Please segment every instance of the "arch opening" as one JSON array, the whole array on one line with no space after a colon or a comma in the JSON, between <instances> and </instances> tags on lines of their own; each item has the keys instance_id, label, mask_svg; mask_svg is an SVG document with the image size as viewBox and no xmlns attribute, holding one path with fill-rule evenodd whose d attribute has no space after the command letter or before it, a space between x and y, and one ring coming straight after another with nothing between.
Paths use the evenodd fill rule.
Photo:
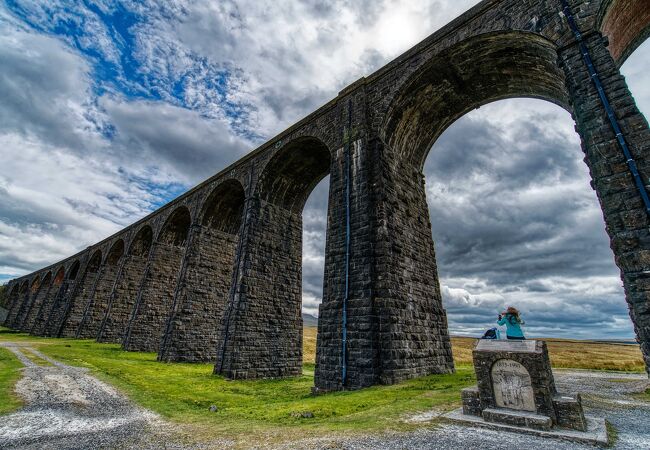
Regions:
<instances>
[{"instance_id":1,"label":"arch opening","mask_svg":"<svg viewBox=\"0 0 650 450\"><path fill-rule=\"evenodd\" d=\"M148 255L153 241L153 233L152 229L149 225L145 225L139 229L132 242L129 249L129 255L138 256L142 257Z\"/></svg>"},{"instance_id":2,"label":"arch opening","mask_svg":"<svg viewBox=\"0 0 650 450\"><path fill-rule=\"evenodd\" d=\"M261 199L267 202L296 213L301 213L307 199L314 188L330 172L331 158L330 151L324 143L316 138L307 137L297 139L284 146L281 150L277 152L265 167L258 183L258 194Z\"/></svg>"},{"instance_id":3,"label":"arch opening","mask_svg":"<svg viewBox=\"0 0 650 450\"><path fill-rule=\"evenodd\" d=\"M160 233L158 242L178 247L184 246L191 223L191 216L189 211L185 205L176 209L169 217L165 223Z\"/></svg>"},{"instance_id":4,"label":"arch opening","mask_svg":"<svg viewBox=\"0 0 650 450\"><path fill-rule=\"evenodd\" d=\"M244 188L238 180L230 179L221 183L210 192L202 207L198 216L199 227L195 227L186 254L184 276L184 282L180 282L180 288L175 292L169 317L164 329L159 352L159 359L165 361L213 362L217 359L217 348L220 337L223 317L228 303L236 262L236 254L245 200Z\"/></svg>"},{"instance_id":5,"label":"arch opening","mask_svg":"<svg viewBox=\"0 0 650 450\"><path fill-rule=\"evenodd\" d=\"M88 263L87 268L87 272L94 273L98 272L102 262L102 254L101 250L96 250L91 257Z\"/></svg>"},{"instance_id":6,"label":"arch opening","mask_svg":"<svg viewBox=\"0 0 650 450\"><path fill-rule=\"evenodd\" d=\"M565 110L549 102L523 98L497 101L464 115L445 130L434 144L424 166L428 215L433 238L442 297L452 334L480 336L486 329L496 326L496 315L507 306L514 306L521 310L527 323L525 332L536 336L590 339L629 339L633 335L632 324L627 319L627 307L618 269L614 263L597 198L590 186L591 179L572 119ZM583 310L584 325L570 327L562 310ZM606 315L615 319L604 324L599 318ZM584 286L590 286L599 292L586 292Z\"/></svg>"},{"instance_id":7,"label":"arch opening","mask_svg":"<svg viewBox=\"0 0 650 450\"><path fill-rule=\"evenodd\" d=\"M55 277L53 281L53 284L57 286L61 285L63 281L65 278L65 272L64 267L60 267L58 271L56 273Z\"/></svg>"},{"instance_id":8,"label":"arch opening","mask_svg":"<svg viewBox=\"0 0 650 450\"><path fill-rule=\"evenodd\" d=\"M241 184L236 180L228 180L215 188L203 205L201 217L201 225L230 234L237 234L241 225L242 216L245 198L244 190Z\"/></svg>"},{"instance_id":9,"label":"arch opening","mask_svg":"<svg viewBox=\"0 0 650 450\"><path fill-rule=\"evenodd\" d=\"M288 142L271 157L260 174L255 189L251 209L250 226L247 237L250 250L245 256L246 277L236 289L246 289L248 300L254 307L242 312L238 320L247 323L259 322L256 318L261 316L270 317L259 329L259 344L248 345L245 335L230 335L227 322L215 372L228 375L236 374L239 367L255 366L253 359L266 361L245 375L249 377L279 377L297 375L302 372L303 354L303 319L302 315L304 282L303 275L303 224L305 204L316 186L329 174L333 165L332 153L326 144L317 137L299 137ZM258 280L265 290L247 286L248 280ZM247 346L247 352L236 352L238 346ZM341 174L335 173L335 180L341 180Z\"/></svg>"},{"instance_id":10,"label":"arch opening","mask_svg":"<svg viewBox=\"0 0 650 450\"><path fill-rule=\"evenodd\" d=\"M543 99L557 104L570 111L563 73L557 62L557 48L552 42L538 35L524 32L511 32L482 35L455 45L431 59L407 81L391 104L381 132L390 149L406 160L411 162L421 169L432 145L447 127L464 114L490 102L509 98L526 97Z\"/></svg>"},{"instance_id":11,"label":"arch opening","mask_svg":"<svg viewBox=\"0 0 650 450\"><path fill-rule=\"evenodd\" d=\"M80 264L79 260L76 260L71 267L69 272L68 273L68 279L72 281L76 280L80 266Z\"/></svg>"},{"instance_id":12,"label":"arch opening","mask_svg":"<svg viewBox=\"0 0 650 450\"><path fill-rule=\"evenodd\" d=\"M106 261L106 264L112 266L116 265L124 253L124 247L125 249L124 240L120 239L114 243L108 253Z\"/></svg>"},{"instance_id":13,"label":"arch opening","mask_svg":"<svg viewBox=\"0 0 650 450\"><path fill-rule=\"evenodd\" d=\"M609 42L608 49L613 58L620 68L630 55L650 37L650 10L646 0L612 0L603 5L600 14L599 29L602 34L607 37Z\"/></svg>"}]
</instances>

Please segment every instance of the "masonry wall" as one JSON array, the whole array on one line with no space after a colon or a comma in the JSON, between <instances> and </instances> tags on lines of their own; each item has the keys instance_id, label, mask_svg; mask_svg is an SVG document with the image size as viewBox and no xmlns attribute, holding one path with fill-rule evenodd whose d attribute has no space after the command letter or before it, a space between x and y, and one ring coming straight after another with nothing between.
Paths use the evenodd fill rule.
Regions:
<instances>
[{"instance_id":1,"label":"masonry wall","mask_svg":"<svg viewBox=\"0 0 650 450\"><path fill-rule=\"evenodd\" d=\"M10 311L7 321L8 326L14 329L19 329L22 322L22 320L30 302L31 294L29 286L26 291L19 293L19 298L15 308Z\"/></svg>"},{"instance_id":2,"label":"masonry wall","mask_svg":"<svg viewBox=\"0 0 650 450\"><path fill-rule=\"evenodd\" d=\"M31 330L31 333L38 336L43 336L49 319L51 310L63 292L62 291L63 283L58 283L60 284L53 283L48 293L44 299L39 312L35 320L34 325Z\"/></svg>"},{"instance_id":3,"label":"masonry wall","mask_svg":"<svg viewBox=\"0 0 650 450\"><path fill-rule=\"evenodd\" d=\"M130 319L129 328L123 346L127 351L147 351L151 352L159 350L164 327L168 318L173 300L185 247L178 247L173 245L157 242L153 246L154 255L148 269L139 295L134 313Z\"/></svg>"},{"instance_id":4,"label":"masonry wall","mask_svg":"<svg viewBox=\"0 0 650 450\"><path fill-rule=\"evenodd\" d=\"M571 45L560 52L561 62L566 74L567 84L574 106L574 114L578 131L581 136L585 159L593 179L592 184L599 198L616 262L620 269L630 313L646 364L646 369L650 372L650 272L650 242L649 219L622 152L590 76L583 61L577 45ZM644 116L640 113L616 64L599 35L594 35L587 39L587 44L602 83L639 170L641 177L646 183L650 176L650 130Z\"/></svg>"},{"instance_id":5,"label":"masonry wall","mask_svg":"<svg viewBox=\"0 0 650 450\"><path fill-rule=\"evenodd\" d=\"M35 326L36 320L50 292L52 285L48 280L40 286L38 292L33 297L29 308L24 317L24 319L19 330L30 333L34 326Z\"/></svg>"},{"instance_id":6,"label":"masonry wall","mask_svg":"<svg viewBox=\"0 0 650 450\"><path fill-rule=\"evenodd\" d=\"M75 293L76 284L76 280L65 280L60 292L57 296L51 309L47 320L40 335L57 337L57 334L65 316L66 307Z\"/></svg>"},{"instance_id":7,"label":"masonry wall","mask_svg":"<svg viewBox=\"0 0 650 450\"><path fill-rule=\"evenodd\" d=\"M98 277L92 298L89 301L81 324L78 333L78 338L97 338L99 333L100 328L107 311L110 298L119 270L120 265L118 264L107 264L102 268Z\"/></svg>"},{"instance_id":8,"label":"masonry wall","mask_svg":"<svg viewBox=\"0 0 650 450\"><path fill-rule=\"evenodd\" d=\"M253 199L246 218L249 224L242 265L243 272L235 299L229 306L231 310L226 312L227 327L220 343L216 371L232 378L282 377L302 374L301 262L302 240L302 219L300 215L258 199Z\"/></svg>"},{"instance_id":9,"label":"masonry wall","mask_svg":"<svg viewBox=\"0 0 650 450\"><path fill-rule=\"evenodd\" d=\"M61 337L76 337L80 326L88 303L94 292L97 280L99 275L99 271L94 272L86 272L81 282L80 288L75 296L71 300L67 317L63 325L61 332Z\"/></svg>"},{"instance_id":10,"label":"masonry wall","mask_svg":"<svg viewBox=\"0 0 650 450\"><path fill-rule=\"evenodd\" d=\"M11 301L7 316L5 320L4 325L11 328L13 325L16 317L24 300L24 294L19 291L14 294L14 295Z\"/></svg>"},{"instance_id":11,"label":"masonry wall","mask_svg":"<svg viewBox=\"0 0 650 450\"><path fill-rule=\"evenodd\" d=\"M115 284L115 288L109 300L105 317L103 319L97 339L99 342L118 343L122 343L125 335L146 268L147 262L147 258L143 256L128 255L124 262L118 278Z\"/></svg>"},{"instance_id":12,"label":"masonry wall","mask_svg":"<svg viewBox=\"0 0 650 450\"><path fill-rule=\"evenodd\" d=\"M172 314L168 335L163 340L159 359L164 361L215 362L217 357L217 348L221 335L222 322L233 279L233 271L238 240L237 236L207 227L195 225L193 228L191 241L187 252L185 274L181 284L176 302L176 310Z\"/></svg>"},{"instance_id":13,"label":"masonry wall","mask_svg":"<svg viewBox=\"0 0 650 450\"><path fill-rule=\"evenodd\" d=\"M424 175L418 168L398 163L399 159L388 152L384 152L386 159L383 191L387 193L379 219L383 225L377 238L376 256L377 272L384 275L375 283L376 303L380 312L379 338L382 364L381 381L386 384L391 384L414 377L436 373L451 373L454 369L450 339L448 334L446 314L443 308L425 191Z\"/></svg>"}]
</instances>

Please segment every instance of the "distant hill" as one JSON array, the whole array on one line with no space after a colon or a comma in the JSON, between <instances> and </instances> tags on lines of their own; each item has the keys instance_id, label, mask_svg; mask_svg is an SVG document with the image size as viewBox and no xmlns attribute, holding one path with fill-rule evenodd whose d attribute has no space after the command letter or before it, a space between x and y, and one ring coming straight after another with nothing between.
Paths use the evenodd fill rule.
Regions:
<instances>
[{"instance_id":1,"label":"distant hill","mask_svg":"<svg viewBox=\"0 0 650 450\"><path fill-rule=\"evenodd\" d=\"M318 324L318 318L314 316L309 314L304 313L302 314L303 322L303 326L308 327L316 327Z\"/></svg>"}]
</instances>

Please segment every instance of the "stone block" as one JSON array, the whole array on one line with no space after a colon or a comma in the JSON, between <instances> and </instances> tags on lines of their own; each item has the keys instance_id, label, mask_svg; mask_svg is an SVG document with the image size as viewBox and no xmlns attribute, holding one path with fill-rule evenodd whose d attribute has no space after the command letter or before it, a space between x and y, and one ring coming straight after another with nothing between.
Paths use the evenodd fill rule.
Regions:
<instances>
[{"instance_id":1,"label":"stone block","mask_svg":"<svg viewBox=\"0 0 650 450\"><path fill-rule=\"evenodd\" d=\"M553 425L553 421L550 417L526 411L520 411L497 408L487 408L482 411L482 418L488 422L495 422L513 426L526 427L538 430L549 431Z\"/></svg>"},{"instance_id":2,"label":"stone block","mask_svg":"<svg viewBox=\"0 0 650 450\"><path fill-rule=\"evenodd\" d=\"M579 394L575 396L561 395L554 397L553 402L556 413L557 421L557 426L583 431L587 431L587 423L584 414L581 402L581 398Z\"/></svg>"},{"instance_id":3,"label":"stone block","mask_svg":"<svg viewBox=\"0 0 650 450\"><path fill-rule=\"evenodd\" d=\"M478 387L476 385L472 387L466 388L461 391L463 414L470 415L481 416L480 400Z\"/></svg>"}]
</instances>

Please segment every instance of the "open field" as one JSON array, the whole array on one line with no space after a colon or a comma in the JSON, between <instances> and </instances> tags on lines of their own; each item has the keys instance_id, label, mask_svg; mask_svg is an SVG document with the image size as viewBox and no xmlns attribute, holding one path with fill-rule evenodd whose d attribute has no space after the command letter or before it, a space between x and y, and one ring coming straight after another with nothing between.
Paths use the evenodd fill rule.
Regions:
<instances>
[{"instance_id":1,"label":"open field","mask_svg":"<svg viewBox=\"0 0 650 450\"><path fill-rule=\"evenodd\" d=\"M553 367L562 368L571 368L601 370L634 371L645 371L641 352L637 345L594 343L587 341L583 341L560 339L545 339L548 345L550 357ZM459 366L472 364L472 350L477 339L462 337L452 337L452 342L455 364ZM304 361L311 363L315 362L316 327L305 327L304 332Z\"/></svg>"},{"instance_id":2,"label":"open field","mask_svg":"<svg viewBox=\"0 0 650 450\"><path fill-rule=\"evenodd\" d=\"M474 340L469 338L452 338L458 373L451 375L434 375L408 381L395 386L377 386L359 391L335 393L312 397L316 329L305 328L304 346L305 363L302 377L282 380L231 381L212 375L212 364L159 364L154 353L125 352L117 345L84 340L39 338L0 328L0 341L26 342L51 357L71 365L89 368L97 377L118 387L137 403L178 424L181 432L193 440L230 438L259 441L270 442L280 441L289 436L311 437L329 433L351 434L390 430L407 430L418 426L403 419L432 408L451 409L460 403L460 389L475 383L471 363L471 350ZM612 344L594 344L572 341L550 340L552 362L558 367L573 367L589 369L644 370L638 347ZM0 349L0 412L7 412L20 406L10 389L17 380L19 363L8 351ZM210 412L210 405L218 406L217 412ZM311 413L314 417L302 417L302 413Z\"/></svg>"}]
</instances>

